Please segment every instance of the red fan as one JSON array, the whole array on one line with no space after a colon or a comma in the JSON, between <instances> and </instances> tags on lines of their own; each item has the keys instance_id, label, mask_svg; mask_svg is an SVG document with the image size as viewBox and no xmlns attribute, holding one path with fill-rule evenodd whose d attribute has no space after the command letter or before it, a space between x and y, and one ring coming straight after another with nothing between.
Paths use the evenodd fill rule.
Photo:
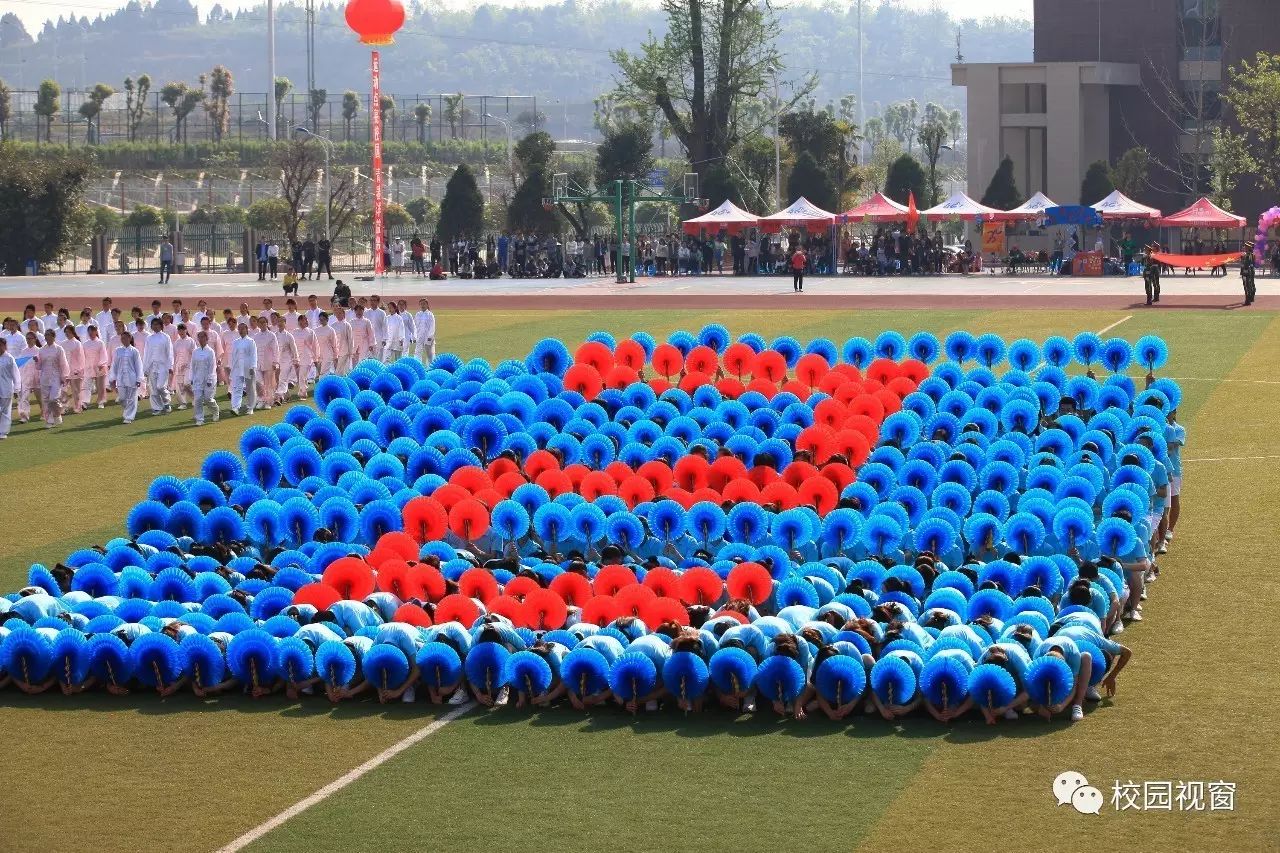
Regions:
<instances>
[{"instance_id":1,"label":"red fan","mask_svg":"<svg viewBox=\"0 0 1280 853\"><path fill-rule=\"evenodd\" d=\"M820 401L814 408L814 421L815 425L821 424L835 430L843 424L848 415L848 409L844 403L837 399L830 398Z\"/></svg>"},{"instance_id":2,"label":"red fan","mask_svg":"<svg viewBox=\"0 0 1280 853\"><path fill-rule=\"evenodd\" d=\"M802 400L807 399L812 392L811 387L801 381L793 379L784 383L781 388L782 392L792 394Z\"/></svg>"},{"instance_id":3,"label":"red fan","mask_svg":"<svg viewBox=\"0 0 1280 853\"><path fill-rule=\"evenodd\" d=\"M548 451L540 449L529 454L524 464L525 475L535 481L539 474L547 470L559 470L561 466L557 457Z\"/></svg>"},{"instance_id":4,"label":"red fan","mask_svg":"<svg viewBox=\"0 0 1280 853\"><path fill-rule=\"evenodd\" d=\"M833 394L834 398L847 406L853 400L861 396L865 393L870 393L865 390L865 383L861 382L850 381L843 384L838 387Z\"/></svg>"},{"instance_id":5,"label":"red fan","mask_svg":"<svg viewBox=\"0 0 1280 853\"><path fill-rule=\"evenodd\" d=\"M565 572L552 579L549 585L549 589L557 594L564 602L577 607L582 607L593 595L591 583L584 575L573 572Z\"/></svg>"},{"instance_id":6,"label":"red fan","mask_svg":"<svg viewBox=\"0 0 1280 853\"><path fill-rule=\"evenodd\" d=\"M849 378L837 370L831 370L822 376L818 384L818 388L823 392L834 396L835 391L841 386L849 382Z\"/></svg>"},{"instance_id":7,"label":"red fan","mask_svg":"<svg viewBox=\"0 0 1280 853\"><path fill-rule=\"evenodd\" d=\"M614 596L624 587L639 584L633 570L621 565L606 565L600 569L593 581L593 586L596 596Z\"/></svg>"},{"instance_id":8,"label":"red fan","mask_svg":"<svg viewBox=\"0 0 1280 853\"><path fill-rule=\"evenodd\" d=\"M617 485L609 475L602 471L593 471L584 476L579 486L579 492L589 503L604 495L617 495Z\"/></svg>"},{"instance_id":9,"label":"red fan","mask_svg":"<svg viewBox=\"0 0 1280 853\"><path fill-rule=\"evenodd\" d=\"M724 585L722 580L712 569L702 566L688 568L679 578L679 598L687 604L694 605L710 605L719 600L722 594Z\"/></svg>"},{"instance_id":10,"label":"red fan","mask_svg":"<svg viewBox=\"0 0 1280 853\"><path fill-rule=\"evenodd\" d=\"M729 617L734 619L741 624L749 624L750 620L747 616L735 610L726 610L716 611L711 618Z\"/></svg>"},{"instance_id":11,"label":"red fan","mask_svg":"<svg viewBox=\"0 0 1280 853\"><path fill-rule=\"evenodd\" d=\"M809 386L816 386L830 371L830 366L824 357L816 353L810 353L803 356L798 360L795 371L798 379Z\"/></svg>"},{"instance_id":12,"label":"red fan","mask_svg":"<svg viewBox=\"0 0 1280 853\"><path fill-rule=\"evenodd\" d=\"M614 358L617 365L626 367L634 371L639 371L643 369L646 359L645 351L641 343L629 338L618 341L614 353Z\"/></svg>"},{"instance_id":13,"label":"red fan","mask_svg":"<svg viewBox=\"0 0 1280 853\"><path fill-rule=\"evenodd\" d=\"M748 471L747 477L757 488L762 489L773 483L779 479L779 474L773 467L761 464L753 467Z\"/></svg>"},{"instance_id":14,"label":"red fan","mask_svg":"<svg viewBox=\"0 0 1280 853\"><path fill-rule=\"evenodd\" d=\"M565 601L555 592L549 589L537 588L529 593L524 600L525 616L529 627L538 631L559 629L564 626L568 615L568 609Z\"/></svg>"},{"instance_id":15,"label":"red fan","mask_svg":"<svg viewBox=\"0 0 1280 853\"><path fill-rule=\"evenodd\" d=\"M513 578L503 586L503 594L517 599L523 601L531 591L536 590L541 588L538 582L532 578L526 575L521 575Z\"/></svg>"},{"instance_id":16,"label":"red fan","mask_svg":"<svg viewBox=\"0 0 1280 853\"><path fill-rule=\"evenodd\" d=\"M567 465L564 469L564 473L569 479L576 491L587 474L591 473L591 469L587 465L578 463Z\"/></svg>"},{"instance_id":17,"label":"red fan","mask_svg":"<svg viewBox=\"0 0 1280 853\"><path fill-rule=\"evenodd\" d=\"M858 382L862 381L864 377L859 368L852 364L842 362L837 364L832 370L841 374L851 380Z\"/></svg>"},{"instance_id":18,"label":"red fan","mask_svg":"<svg viewBox=\"0 0 1280 853\"><path fill-rule=\"evenodd\" d=\"M900 400L916 390L917 384L914 380L906 376L898 376L887 383L885 387L890 391Z\"/></svg>"},{"instance_id":19,"label":"red fan","mask_svg":"<svg viewBox=\"0 0 1280 853\"><path fill-rule=\"evenodd\" d=\"M486 603L486 607L489 613L503 616L510 620L515 627L528 627L528 622L526 610L522 602L513 597L501 595Z\"/></svg>"},{"instance_id":20,"label":"red fan","mask_svg":"<svg viewBox=\"0 0 1280 853\"><path fill-rule=\"evenodd\" d=\"M677 596L679 592L679 576L669 568L663 567L657 567L647 571L642 585L650 589L659 597L670 596Z\"/></svg>"},{"instance_id":21,"label":"red fan","mask_svg":"<svg viewBox=\"0 0 1280 853\"><path fill-rule=\"evenodd\" d=\"M392 531L382 535L375 544L374 551L400 558L406 561L418 559L419 545L409 534L398 531ZM379 565L373 559L365 558L372 565Z\"/></svg>"},{"instance_id":22,"label":"red fan","mask_svg":"<svg viewBox=\"0 0 1280 853\"><path fill-rule=\"evenodd\" d=\"M691 395L700 387L713 384L713 380L710 374L703 372L690 370L680 381L678 387L682 390Z\"/></svg>"},{"instance_id":23,"label":"red fan","mask_svg":"<svg viewBox=\"0 0 1280 853\"><path fill-rule=\"evenodd\" d=\"M433 623L431 617L421 606L411 603L401 604L394 613L392 621L396 622L405 623L419 627L431 627Z\"/></svg>"},{"instance_id":24,"label":"red fan","mask_svg":"<svg viewBox=\"0 0 1280 853\"><path fill-rule=\"evenodd\" d=\"M635 471L625 463L620 461L614 461L605 467L604 471L612 478L615 484L619 484L628 477L633 476Z\"/></svg>"},{"instance_id":25,"label":"red fan","mask_svg":"<svg viewBox=\"0 0 1280 853\"><path fill-rule=\"evenodd\" d=\"M486 470L490 478L496 483L497 479L509 473L515 472L519 473L519 467L515 461L504 457L500 457L490 462Z\"/></svg>"},{"instance_id":26,"label":"red fan","mask_svg":"<svg viewBox=\"0 0 1280 853\"><path fill-rule=\"evenodd\" d=\"M681 505L687 511L696 501L691 493L673 484L663 495L664 499L669 499L674 501Z\"/></svg>"},{"instance_id":27,"label":"red fan","mask_svg":"<svg viewBox=\"0 0 1280 853\"><path fill-rule=\"evenodd\" d=\"M710 464L704 457L693 455L680 457L673 469L674 482L682 488L691 491L704 487L708 484L708 479Z\"/></svg>"},{"instance_id":28,"label":"red fan","mask_svg":"<svg viewBox=\"0 0 1280 853\"><path fill-rule=\"evenodd\" d=\"M293 596L292 603L296 605L310 605L321 611L326 609L336 602L342 599L341 594L327 583L317 582L304 585L297 590Z\"/></svg>"},{"instance_id":29,"label":"red fan","mask_svg":"<svg viewBox=\"0 0 1280 853\"><path fill-rule=\"evenodd\" d=\"M409 584L421 589L423 595L429 600L435 602L439 601L444 597L446 588L445 580L439 569L427 564L418 564L410 567L409 578Z\"/></svg>"},{"instance_id":30,"label":"red fan","mask_svg":"<svg viewBox=\"0 0 1280 853\"><path fill-rule=\"evenodd\" d=\"M479 501L471 498L457 502L449 512L449 526L452 533L457 537L465 542L471 542L483 536L489 528L490 518L488 509Z\"/></svg>"},{"instance_id":31,"label":"red fan","mask_svg":"<svg viewBox=\"0 0 1280 853\"><path fill-rule=\"evenodd\" d=\"M860 433L871 443L877 442L879 438L879 420L863 414L851 414L845 423L844 427Z\"/></svg>"},{"instance_id":32,"label":"red fan","mask_svg":"<svg viewBox=\"0 0 1280 853\"><path fill-rule=\"evenodd\" d=\"M734 503L761 503L761 489L750 479L742 478L730 481L721 490L722 500Z\"/></svg>"},{"instance_id":33,"label":"red fan","mask_svg":"<svg viewBox=\"0 0 1280 853\"><path fill-rule=\"evenodd\" d=\"M777 504L783 509L791 509L798 505L799 499L796 489L784 481L778 480L761 489L760 501L764 504Z\"/></svg>"},{"instance_id":34,"label":"red fan","mask_svg":"<svg viewBox=\"0 0 1280 853\"><path fill-rule=\"evenodd\" d=\"M747 385L744 393L749 392L754 392L759 393L770 399L777 394L779 390L777 381L776 383L764 378L752 379Z\"/></svg>"},{"instance_id":35,"label":"red fan","mask_svg":"<svg viewBox=\"0 0 1280 853\"><path fill-rule=\"evenodd\" d=\"M620 610L620 615L630 615L637 618L641 616L644 606L658 597L653 590L639 584L631 584L621 588L614 596Z\"/></svg>"},{"instance_id":36,"label":"red fan","mask_svg":"<svg viewBox=\"0 0 1280 853\"><path fill-rule=\"evenodd\" d=\"M729 573L726 584L729 596L734 599L746 599L758 605L768 599L772 592L772 577L767 569L756 563L744 562L734 567Z\"/></svg>"},{"instance_id":37,"label":"red fan","mask_svg":"<svg viewBox=\"0 0 1280 853\"><path fill-rule=\"evenodd\" d=\"M864 393L871 394L884 387L883 382L867 377L862 384Z\"/></svg>"},{"instance_id":38,"label":"red fan","mask_svg":"<svg viewBox=\"0 0 1280 853\"><path fill-rule=\"evenodd\" d=\"M756 356L751 367L751 373L754 378L767 380L775 386L786 378L787 372L787 366L785 358L781 353L774 350L765 350Z\"/></svg>"},{"instance_id":39,"label":"red fan","mask_svg":"<svg viewBox=\"0 0 1280 853\"><path fill-rule=\"evenodd\" d=\"M614 365L615 360L614 355L605 344L597 341L587 341L578 347L574 355L575 364L585 364L591 366L599 373L603 374Z\"/></svg>"},{"instance_id":40,"label":"red fan","mask_svg":"<svg viewBox=\"0 0 1280 853\"><path fill-rule=\"evenodd\" d=\"M457 486L472 494L494 486L494 482L487 470L473 466L466 466L456 469L448 480L449 484Z\"/></svg>"},{"instance_id":41,"label":"red fan","mask_svg":"<svg viewBox=\"0 0 1280 853\"><path fill-rule=\"evenodd\" d=\"M654 368L661 376L669 378L680 373L684 365L684 358L679 349L668 343L657 345L652 356L652 364Z\"/></svg>"},{"instance_id":42,"label":"red fan","mask_svg":"<svg viewBox=\"0 0 1280 853\"><path fill-rule=\"evenodd\" d=\"M881 358L875 360L867 367L866 374L867 378L884 383L902 374L900 369L896 363L888 359Z\"/></svg>"},{"instance_id":43,"label":"red fan","mask_svg":"<svg viewBox=\"0 0 1280 853\"><path fill-rule=\"evenodd\" d=\"M639 381L639 375L635 369L625 365L619 364L611 368L603 377L605 386L611 389L621 390L633 383Z\"/></svg>"},{"instance_id":44,"label":"red fan","mask_svg":"<svg viewBox=\"0 0 1280 853\"><path fill-rule=\"evenodd\" d=\"M423 543L442 539L447 527L447 512L440 502L433 497L416 497L407 502L402 511L404 530L418 542Z\"/></svg>"},{"instance_id":45,"label":"red fan","mask_svg":"<svg viewBox=\"0 0 1280 853\"><path fill-rule=\"evenodd\" d=\"M710 375L714 374L719 367L718 357L714 350L707 346L701 345L693 348L685 359L685 366L687 371Z\"/></svg>"},{"instance_id":46,"label":"red fan","mask_svg":"<svg viewBox=\"0 0 1280 853\"><path fill-rule=\"evenodd\" d=\"M818 468L810 463L802 461L796 461L788 465L782 474L781 479L794 488L799 489L801 485L809 479L818 475Z\"/></svg>"},{"instance_id":47,"label":"red fan","mask_svg":"<svg viewBox=\"0 0 1280 853\"><path fill-rule=\"evenodd\" d=\"M923 362L916 359L907 359L900 364L901 375L911 380L917 385L930 376L930 368Z\"/></svg>"},{"instance_id":48,"label":"red fan","mask_svg":"<svg viewBox=\"0 0 1280 853\"><path fill-rule=\"evenodd\" d=\"M565 472L560 470L548 470L541 473L535 480L537 484L546 490L552 499L564 494L574 493L573 482Z\"/></svg>"},{"instance_id":49,"label":"red fan","mask_svg":"<svg viewBox=\"0 0 1280 853\"><path fill-rule=\"evenodd\" d=\"M856 476L852 467L843 463L828 463L821 468L820 475L836 486L837 492L841 491L855 480Z\"/></svg>"},{"instance_id":50,"label":"red fan","mask_svg":"<svg viewBox=\"0 0 1280 853\"><path fill-rule=\"evenodd\" d=\"M580 363L572 366L567 370L563 378L564 389L578 392L585 398L589 400L596 398L604 386L604 381L599 371L590 364Z\"/></svg>"},{"instance_id":51,"label":"red fan","mask_svg":"<svg viewBox=\"0 0 1280 853\"><path fill-rule=\"evenodd\" d=\"M664 493L672 484L674 477L672 470L666 463L660 460L652 460L640 466L637 470L637 475L649 481L652 485L656 494Z\"/></svg>"},{"instance_id":52,"label":"red fan","mask_svg":"<svg viewBox=\"0 0 1280 853\"><path fill-rule=\"evenodd\" d=\"M503 474L496 478L494 485L495 490L505 498L510 496L516 488L528 482L522 473L516 472L509 472Z\"/></svg>"},{"instance_id":53,"label":"red fan","mask_svg":"<svg viewBox=\"0 0 1280 853\"><path fill-rule=\"evenodd\" d=\"M674 597L659 597L642 605L639 617L651 631L656 629L664 622L671 621L686 627L689 623L689 614L683 604Z\"/></svg>"},{"instance_id":54,"label":"red fan","mask_svg":"<svg viewBox=\"0 0 1280 853\"><path fill-rule=\"evenodd\" d=\"M409 582L409 575L410 567L406 562L397 558L387 560L380 564L376 572L375 583L378 590L391 593L402 600L413 598L421 598L421 590L416 588L410 591Z\"/></svg>"},{"instance_id":55,"label":"red fan","mask_svg":"<svg viewBox=\"0 0 1280 853\"><path fill-rule=\"evenodd\" d=\"M617 601L611 596L597 596L588 600L582 607L582 621L602 627L607 625L622 614Z\"/></svg>"},{"instance_id":56,"label":"red fan","mask_svg":"<svg viewBox=\"0 0 1280 853\"><path fill-rule=\"evenodd\" d=\"M724 353L723 362L725 370L734 376L741 378L752 372L752 368L755 360L756 354L752 348L746 343L738 342L729 346Z\"/></svg>"},{"instance_id":57,"label":"red fan","mask_svg":"<svg viewBox=\"0 0 1280 853\"><path fill-rule=\"evenodd\" d=\"M440 600L436 607L435 614L435 621L437 625L447 622L458 622L465 628L471 628L482 613L480 609L472 599L462 594L451 594Z\"/></svg>"},{"instance_id":58,"label":"red fan","mask_svg":"<svg viewBox=\"0 0 1280 853\"><path fill-rule=\"evenodd\" d=\"M660 396L667 391L674 387L668 380L660 378L649 379L647 383L650 388L656 395Z\"/></svg>"},{"instance_id":59,"label":"red fan","mask_svg":"<svg viewBox=\"0 0 1280 853\"><path fill-rule=\"evenodd\" d=\"M467 490L456 485L446 483L433 491L431 497L440 503L446 511L461 500L471 497L471 493Z\"/></svg>"},{"instance_id":60,"label":"red fan","mask_svg":"<svg viewBox=\"0 0 1280 853\"><path fill-rule=\"evenodd\" d=\"M705 486L694 491L690 496L693 504L706 501L711 503L720 504L722 500L720 493L708 486Z\"/></svg>"},{"instance_id":61,"label":"red fan","mask_svg":"<svg viewBox=\"0 0 1280 853\"><path fill-rule=\"evenodd\" d=\"M884 416L897 412L901 409L901 400L897 394L886 388L874 392L873 397L881 403L884 412Z\"/></svg>"},{"instance_id":62,"label":"red fan","mask_svg":"<svg viewBox=\"0 0 1280 853\"><path fill-rule=\"evenodd\" d=\"M885 416L884 404L878 397L867 394L862 394L849 401L849 410L851 415L863 415L869 418L878 426Z\"/></svg>"},{"instance_id":63,"label":"red fan","mask_svg":"<svg viewBox=\"0 0 1280 853\"><path fill-rule=\"evenodd\" d=\"M342 599L355 600L362 600L375 590L374 571L359 557L339 557L323 571L322 580L337 591Z\"/></svg>"},{"instance_id":64,"label":"red fan","mask_svg":"<svg viewBox=\"0 0 1280 853\"><path fill-rule=\"evenodd\" d=\"M821 476L816 476L809 479L798 488L798 495L801 503L814 507L820 516L824 516L835 508L839 498L839 493L835 485L829 480Z\"/></svg>"},{"instance_id":65,"label":"red fan","mask_svg":"<svg viewBox=\"0 0 1280 853\"><path fill-rule=\"evenodd\" d=\"M488 488L479 491L474 495L475 499L485 506L489 511L499 502L508 496L503 494L492 488Z\"/></svg>"},{"instance_id":66,"label":"red fan","mask_svg":"<svg viewBox=\"0 0 1280 853\"><path fill-rule=\"evenodd\" d=\"M716 382L715 386L722 396L729 399L736 399L742 396L746 391L746 387L740 380L733 378L725 378Z\"/></svg>"},{"instance_id":67,"label":"red fan","mask_svg":"<svg viewBox=\"0 0 1280 853\"><path fill-rule=\"evenodd\" d=\"M795 440L795 450L806 450L810 452L813 460L819 463L827 460L832 454L835 443L835 437L831 429L825 425L815 424L802 430Z\"/></svg>"},{"instance_id":68,"label":"red fan","mask_svg":"<svg viewBox=\"0 0 1280 853\"><path fill-rule=\"evenodd\" d=\"M746 478L747 468L741 460L733 456L723 456L717 458L710 464L707 477L707 483L711 488L722 491L725 485L732 480Z\"/></svg>"},{"instance_id":69,"label":"red fan","mask_svg":"<svg viewBox=\"0 0 1280 853\"><path fill-rule=\"evenodd\" d=\"M459 591L463 596L480 600L487 605L499 596L499 589L496 579L488 570L478 567L474 567L465 571L458 580Z\"/></svg>"},{"instance_id":70,"label":"red fan","mask_svg":"<svg viewBox=\"0 0 1280 853\"><path fill-rule=\"evenodd\" d=\"M617 493L631 509L641 503L652 500L656 494L652 482L637 474L628 477L619 484Z\"/></svg>"}]
</instances>

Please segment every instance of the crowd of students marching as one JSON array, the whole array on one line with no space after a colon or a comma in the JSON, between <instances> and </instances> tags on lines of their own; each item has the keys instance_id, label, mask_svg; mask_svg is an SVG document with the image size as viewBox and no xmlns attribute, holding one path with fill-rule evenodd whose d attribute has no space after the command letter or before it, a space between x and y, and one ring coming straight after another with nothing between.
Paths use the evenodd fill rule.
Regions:
<instances>
[{"instance_id":1,"label":"crowd of students marching","mask_svg":"<svg viewBox=\"0 0 1280 853\"><path fill-rule=\"evenodd\" d=\"M33 303L26 306L20 319L5 316L0 334L0 441L8 438L14 416L24 424L35 414L50 430L87 408L104 409L113 394L127 425L137 417L139 400L148 399L152 415L193 408L196 425L219 418L218 388L229 390L232 412L244 415L307 396L312 383L320 376L347 373L364 358L392 361L409 354L429 363L435 356L436 320L425 298L414 312L404 299L382 301L379 296L336 299L324 306L311 294L303 307L290 297L279 312L269 297L255 314L245 302L218 310L201 298L193 310L176 297L167 312L159 299L152 300L150 315L135 305L127 316L105 296L96 315L86 306L73 318L70 310L46 301L39 316Z\"/></svg>"}]
</instances>

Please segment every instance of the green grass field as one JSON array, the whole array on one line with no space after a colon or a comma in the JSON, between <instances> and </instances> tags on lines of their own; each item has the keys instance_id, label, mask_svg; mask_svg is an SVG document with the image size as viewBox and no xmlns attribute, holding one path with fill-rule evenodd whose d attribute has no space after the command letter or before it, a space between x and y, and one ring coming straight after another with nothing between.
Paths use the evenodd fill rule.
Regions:
<instances>
[{"instance_id":1,"label":"green grass field","mask_svg":"<svg viewBox=\"0 0 1280 853\"><path fill-rule=\"evenodd\" d=\"M1165 374L1185 380L1180 420L1188 426L1182 523L1141 622L1120 638L1136 652L1115 699L1095 707L1075 726L1026 719L993 729L969 719L948 728L922 717L894 725L866 717L847 725L668 714L471 711L255 843L252 850L802 850L898 848L1081 850L1101 846L1138 850L1274 850L1280 847L1280 783L1273 766L1280 723L1270 692L1280 681L1280 664L1269 639L1280 601L1274 569L1280 457L1273 435L1280 418L1280 321L1266 312L1172 310L1135 313L1062 311L727 311L441 312L443 348L492 360L522 355L542 336L578 341L592 330L668 332L720 321L734 331L843 339L891 328L944 334L957 328L1035 338L1117 326L1114 335L1162 334L1174 353ZM44 695L36 697L0 692L0 721L8 759L0 765L0 850L215 850L432 721L430 707L266 700ZM0 588L17 589L33 561L52 563L77 547L120 534L126 512L158 473L191 475L209 449L234 446L245 422L232 418L195 430L184 412L121 426L118 407L74 417L52 435L29 423L0 446ZM1114 812L1088 817L1054 805L1049 783L1065 769L1080 771L1109 798L1113 781L1229 781L1237 784L1234 812Z\"/></svg>"}]
</instances>

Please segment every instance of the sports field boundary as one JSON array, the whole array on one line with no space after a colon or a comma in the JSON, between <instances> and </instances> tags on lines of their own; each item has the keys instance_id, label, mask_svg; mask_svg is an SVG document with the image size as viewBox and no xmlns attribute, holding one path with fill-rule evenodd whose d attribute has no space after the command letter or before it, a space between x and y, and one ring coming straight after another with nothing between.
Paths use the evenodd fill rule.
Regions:
<instances>
[{"instance_id":1,"label":"sports field boundary","mask_svg":"<svg viewBox=\"0 0 1280 853\"><path fill-rule=\"evenodd\" d=\"M404 738L268 820L251 829L217 850L216 853L237 853L306 810L322 802L425 739L478 706L473 700L451 709L427 725Z\"/></svg>"}]
</instances>

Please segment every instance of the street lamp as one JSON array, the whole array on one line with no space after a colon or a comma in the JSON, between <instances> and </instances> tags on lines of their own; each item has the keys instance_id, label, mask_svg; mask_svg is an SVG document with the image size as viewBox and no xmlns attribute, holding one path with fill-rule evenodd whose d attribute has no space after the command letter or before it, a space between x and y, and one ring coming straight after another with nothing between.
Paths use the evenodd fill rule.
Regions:
<instances>
[{"instance_id":1,"label":"street lamp","mask_svg":"<svg viewBox=\"0 0 1280 853\"><path fill-rule=\"evenodd\" d=\"M507 167L509 175L513 174L512 163L512 129L510 123L506 120L489 113L485 113L484 117L501 123L506 133L507 149Z\"/></svg>"},{"instance_id":2,"label":"street lamp","mask_svg":"<svg viewBox=\"0 0 1280 853\"><path fill-rule=\"evenodd\" d=\"M325 240L330 240L330 218L331 198L330 194L331 150L334 143L328 138L318 134L303 126L294 127L294 135L300 134L318 141L323 144L325 157L324 176Z\"/></svg>"}]
</instances>

